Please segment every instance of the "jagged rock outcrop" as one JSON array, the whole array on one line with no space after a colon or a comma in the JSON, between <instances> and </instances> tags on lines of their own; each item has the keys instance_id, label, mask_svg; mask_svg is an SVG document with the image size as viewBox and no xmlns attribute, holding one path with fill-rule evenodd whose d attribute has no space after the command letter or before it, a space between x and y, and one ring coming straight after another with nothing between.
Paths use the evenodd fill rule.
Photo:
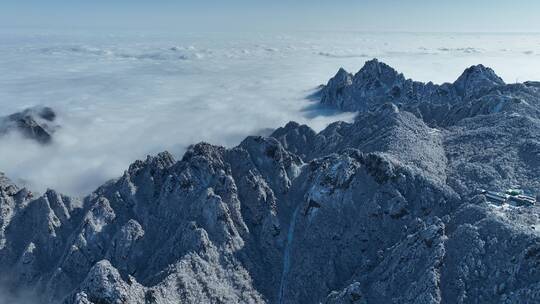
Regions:
<instances>
[{"instance_id":1,"label":"jagged rock outcrop","mask_svg":"<svg viewBox=\"0 0 540 304\"><path fill-rule=\"evenodd\" d=\"M179 161L166 152L133 163L120 178L110 181L80 201L49 190L43 196L21 189L0 174L0 265L0 284L13 295L23 290L36 294L42 303L87 304L120 303L370 303L539 303L540 207L495 204L476 192L476 187L497 190L517 184L530 193L538 189L540 126L535 112L537 84L506 85L488 68L477 66L466 71L456 83L439 86L412 82L383 64L373 61L354 77L342 70L326 89L331 98L349 96L341 104L363 103L358 116L353 123L335 122L318 133L308 127L292 122L274 131L269 137L251 136L232 149L201 143L190 147ZM419 104L402 94L389 101L379 95L396 86L412 91L415 98L434 98L434 104L449 105L436 124L406 105ZM358 100L353 93L355 85L368 93ZM503 99L503 104L497 112L492 109ZM341 94L327 89L341 86Z\"/></svg>"},{"instance_id":2,"label":"jagged rock outcrop","mask_svg":"<svg viewBox=\"0 0 540 304\"><path fill-rule=\"evenodd\" d=\"M0 136L12 132L18 132L23 135L23 136L36 141L41 144L49 144L52 140L52 135L58 127L55 123L56 117L56 113L49 107L33 107L4 117L0 117Z\"/></svg>"},{"instance_id":3,"label":"jagged rock outcrop","mask_svg":"<svg viewBox=\"0 0 540 304\"><path fill-rule=\"evenodd\" d=\"M358 115L353 123L338 122L331 124L324 130L317 134L307 126L290 123L284 127L278 129L271 135L281 141L284 146L301 156L306 160L310 160L343 150L347 148L355 148L365 152L383 152L419 170L438 178L444 178L445 174L446 158L442 143L442 137L439 131L428 126L420 119L408 112L399 110L393 103L387 103L371 112L362 112Z\"/></svg>"},{"instance_id":4,"label":"jagged rock outcrop","mask_svg":"<svg viewBox=\"0 0 540 304\"><path fill-rule=\"evenodd\" d=\"M472 66L466 69L463 73L452 85L458 96L460 96L465 100L473 98L495 87L504 86L505 82L498 76L497 76L493 70L480 64L478 65Z\"/></svg>"},{"instance_id":5,"label":"jagged rock outcrop","mask_svg":"<svg viewBox=\"0 0 540 304\"><path fill-rule=\"evenodd\" d=\"M407 79L391 67L374 59L369 61L354 75L350 74L341 68L321 91L321 103L333 107L348 111L358 111L365 112L380 107L383 103L391 102L395 104L401 109L413 113L429 125L443 127L449 126L464 118L501 112L514 112L536 117L540 114L540 91L538 85L533 82L527 82L523 84L507 84L491 69L482 65L468 67L455 82L442 84L424 83Z\"/></svg>"}]
</instances>

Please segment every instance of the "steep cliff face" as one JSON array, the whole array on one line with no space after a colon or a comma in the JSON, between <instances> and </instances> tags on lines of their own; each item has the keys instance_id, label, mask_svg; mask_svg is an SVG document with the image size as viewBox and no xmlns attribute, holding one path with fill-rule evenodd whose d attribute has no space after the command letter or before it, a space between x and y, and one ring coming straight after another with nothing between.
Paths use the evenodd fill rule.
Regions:
<instances>
[{"instance_id":1,"label":"steep cliff face","mask_svg":"<svg viewBox=\"0 0 540 304\"><path fill-rule=\"evenodd\" d=\"M520 106L534 107L531 100L504 105L499 111L471 111L445 126L433 125L423 117L381 97L369 110L361 110L354 123L337 122L318 133L308 127L291 122L267 137L248 137L236 147L228 149L203 143L190 147L180 161L166 152L133 163L120 178L109 182L81 200L66 197L51 190L40 196L18 187L0 174L0 255L2 286L14 294L22 290L36 294L43 303L354 303L533 303L539 301L540 207L493 203L477 193L476 187L496 190L516 184L531 192L538 187L536 143L540 129L534 111L526 112ZM535 98L533 84L514 87L502 85L488 68L479 68L467 72L451 92L461 99L452 101L453 106L463 106L484 91L475 87L497 87L500 93ZM373 62L355 77L341 70L336 82L350 86L376 75L381 83L402 83L412 87L419 86L381 63ZM353 102L366 103L364 98Z\"/></svg>"}]
</instances>

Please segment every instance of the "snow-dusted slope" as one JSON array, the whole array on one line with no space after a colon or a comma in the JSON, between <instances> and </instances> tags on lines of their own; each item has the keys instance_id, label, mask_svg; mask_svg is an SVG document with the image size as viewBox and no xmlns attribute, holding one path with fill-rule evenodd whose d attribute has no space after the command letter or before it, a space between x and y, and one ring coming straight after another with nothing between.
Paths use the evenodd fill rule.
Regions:
<instances>
[{"instance_id":1,"label":"snow-dusted slope","mask_svg":"<svg viewBox=\"0 0 540 304\"><path fill-rule=\"evenodd\" d=\"M449 124L435 124L406 107L397 105L380 91L371 91L372 99L355 98L350 101L367 105L353 123L336 122L318 133L306 126L291 122L268 137L248 137L239 146L229 149L204 143L191 146L181 160L176 160L167 152L133 163L123 176L104 185L80 201L51 191L38 196L16 186L4 176L0 176L0 265L4 288L14 293L31 291L44 303L395 303L532 303L540 301L540 273L537 266L540 256L540 207L534 206L496 205L475 194L477 188L500 190L518 183L530 193L539 187L537 144L540 128L534 109L539 101L533 84L509 86L498 83L488 68L482 68L482 77L469 76L465 86L454 84L457 99L445 103L469 109L468 115L444 114L455 117ZM485 92L504 99L521 97L523 101L504 105L497 111L474 111L475 107L492 102L490 97L470 98L456 87L472 92L485 85L491 87ZM383 65L383 79L403 79Z\"/></svg>"},{"instance_id":2,"label":"snow-dusted slope","mask_svg":"<svg viewBox=\"0 0 540 304\"><path fill-rule=\"evenodd\" d=\"M402 109L413 113L424 120L429 126L449 126L464 118L478 115L512 111L534 117L539 117L539 108L540 92L538 84L534 82L527 82L523 84L507 84L491 69L480 64L467 68L455 82L438 85L431 82L424 83L407 79L391 67L374 59L369 61L354 75L348 73L344 69L340 69L321 91L322 98L320 103L344 110L366 112L376 108L387 102L392 102Z\"/></svg>"}]
</instances>

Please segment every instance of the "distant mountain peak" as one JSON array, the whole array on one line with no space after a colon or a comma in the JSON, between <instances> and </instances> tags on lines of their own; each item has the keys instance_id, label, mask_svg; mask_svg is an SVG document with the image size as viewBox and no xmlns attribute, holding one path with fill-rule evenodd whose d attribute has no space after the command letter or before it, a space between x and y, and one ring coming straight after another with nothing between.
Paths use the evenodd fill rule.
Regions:
<instances>
[{"instance_id":1,"label":"distant mountain peak","mask_svg":"<svg viewBox=\"0 0 540 304\"><path fill-rule=\"evenodd\" d=\"M342 67L340 67L340 68L336 74L336 76L342 76L349 75L349 73Z\"/></svg>"},{"instance_id":2,"label":"distant mountain peak","mask_svg":"<svg viewBox=\"0 0 540 304\"><path fill-rule=\"evenodd\" d=\"M341 83L346 84L351 82L352 78L352 74L351 74L348 72L342 67L341 67L332 79L337 83Z\"/></svg>"},{"instance_id":3,"label":"distant mountain peak","mask_svg":"<svg viewBox=\"0 0 540 304\"><path fill-rule=\"evenodd\" d=\"M485 79L489 80L498 85L504 85L505 83L495 72L494 70L481 64L471 66L464 71L461 75L454 83L458 83L462 81L469 81L479 79Z\"/></svg>"},{"instance_id":4,"label":"distant mountain peak","mask_svg":"<svg viewBox=\"0 0 540 304\"><path fill-rule=\"evenodd\" d=\"M48 144L52 142L52 134L56 131L57 127L54 122L56 118L56 113L50 107L46 107L36 106L38 107L27 108L20 112L15 113L5 117L0 117L0 135L6 134L13 131L17 131L27 138L34 140L42 144Z\"/></svg>"},{"instance_id":5,"label":"distant mountain peak","mask_svg":"<svg viewBox=\"0 0 540 304\"><path fill-rule=\"evenodd\" d=\"M355 78L361 77L363 78L367 78L374 77L372 78L391 77L395 77L400 74L393 68L385 63L378 60L378 59L374 58L374 59L367 61L357 74L356 73Z\"/></svg>"},{"instance_id":6,"label":"distant mountain peak","mask_svg":"<svg viewBox=\"0 0 540 304\"><path fill-rule=\"evenodd\" d=\"M457 80L453 84L456 89L458 93L465 97L471 97L475 94L482 90L489 89L496 86L504 85L505 83L495 72L494 70L481 64L477 64L479 65L474 65L466 69Z\"/></svg>"},{"instance_id":7,"label":"distant mountain peak","mask_svg":"<svg viewBox=\"0 0 540 304\"><path fill-rule=\"evenodd\" d=\"M411 112L422 119L431 126L440 126L452 124L464 118L474 116L481 113L486 114L504 111L516 111L518 106L520 110L529 113L538 112L537 108L529 104L519 104L517 95L523 94L527 95L535 94L535 85L529 82L522 86L506 85L502 78L497 75L494 70L481 64L470 66L453 83L435 84L431 82L425 83L406 78L392 67L377 59L373 59L366 62L360 70L353 76L341 68L320 92L321 103L330 106L347 111L369 112L377 109L387 102L393 103L401 110ZM488 96L499 96L494 99ZM506 99L513 101L507 104ZM471 103L477 105L471 108ZM526 110L522 107L531 107Z\"/></svg>"}]
</instances>

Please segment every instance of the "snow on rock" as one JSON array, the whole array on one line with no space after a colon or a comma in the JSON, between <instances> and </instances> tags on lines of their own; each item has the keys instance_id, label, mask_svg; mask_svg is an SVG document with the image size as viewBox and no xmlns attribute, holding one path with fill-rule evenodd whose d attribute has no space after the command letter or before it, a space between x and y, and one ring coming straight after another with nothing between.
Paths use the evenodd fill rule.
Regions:
<instances>
[{"instance_id":1,"label":"snow on rock","mask_svg":"<svg viewBox=\"0 0 540 304\"><path fill-rule=\"evenodd\" d=\"M122 176L107 183L79 201L50 190L41 195L31 193L0 174L0 265L1 284L14 293L29 290L44 303L89 304L119 303L537 303L539 297L540 208L536 206L497 206L476 192L477 188L501 190L519 183L527 193L540 188L540 126L538 121L539 86L532 82L506 86L490 69L482 66L471 67L453 84L424 84L408 80L388 66L373 59L355 76L341 70L324 90L323 102L360 112L353 123L335 122L319 133L292 121L267 137L250 136L233 149L202 143L191 146L179 161L166 152L133 163Z\"/></svg>"},{"instance_id":2,"label":"snow on rock","mask_svg":"<svg viewBox=\"0 0 540 304\"><path fill-rule=\"evenodd\" d=\"M408 79L386 64L374 59L369 61L354 75L350 74L342 69L333 77L321 91L321 103L347 111L359 111L364 112L373 110L385 103L392 102L400 108L410 112L422 119L429 125L449 126L465 118L494 113L502 111L523 113L527 112L528 116L540 117L539 107L540 91L533 81L522 84L507 84L491 69L480 64L467 68L455 82L442 84L424 83Z\"/></svg>"}]
</instances>

